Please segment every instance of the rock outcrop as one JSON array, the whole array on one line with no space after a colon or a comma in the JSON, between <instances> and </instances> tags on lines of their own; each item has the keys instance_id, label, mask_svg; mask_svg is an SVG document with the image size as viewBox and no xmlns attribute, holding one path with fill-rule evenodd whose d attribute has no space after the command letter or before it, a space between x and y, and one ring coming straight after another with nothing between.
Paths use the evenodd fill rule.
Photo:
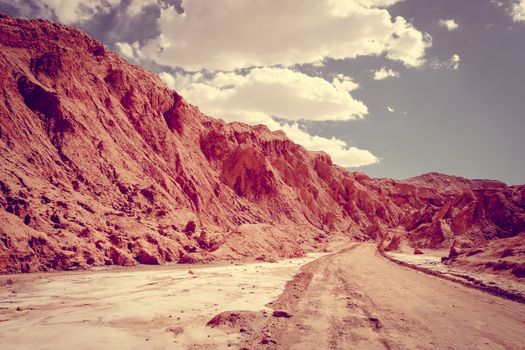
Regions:
<instances>
[{"instance_id":1,"label":"rock outcrop","mask_svg":"<svg viewBox=\"0 0 525 350\"><path fill-rule=\"evenodd\" d=\"M329 156L320 152L310 152L289 140L283 132L270 132L266 127L224 122L204 115L175 92L167 88L156 75L126 61L77 29L40 20L21 20L1 15L0 20L0 164L0 272L25 272L55 269L77 269L97 265L157 264L167 262L198 262L222 259L298 256L326 241L336 233L359 239L375 239L385 248L403 240L418 248L449 247L455 240L458 246L476 246L490 240L515 236L525 230L525 186L511 186L495 181L470 180L438 174L429 174L407 180L373 179L362 173L354 173L333 164Z\"/></svg>"}]
</instances>

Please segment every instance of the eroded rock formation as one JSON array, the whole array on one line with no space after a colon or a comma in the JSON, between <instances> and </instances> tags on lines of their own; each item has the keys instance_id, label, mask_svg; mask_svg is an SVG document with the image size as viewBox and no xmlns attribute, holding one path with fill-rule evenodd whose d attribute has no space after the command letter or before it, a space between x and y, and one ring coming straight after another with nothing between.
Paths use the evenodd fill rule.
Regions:
<instances>
[{"instance_id":1,"label":"eroded rock formation","mask_svg":"<svg viewBox=\"0 0 525 350\"><path fill-rule=\"evenodd\" d=\"M270 132L266 127L224 122L204 115L175 92L167 88L156 75L129 63L77 29L40 20L23 20L0 16L0 161L2 168L0 175L0 272L15 272L84 268L95 265L115 265L150 264L264 257L299 256L337 233L358 239L375 239L385 248L393 249L403 240L418 248L461 246L475 246L489 240L515 236L525 230L525 186L511 186L495 181L470 180L438 174L429 174L407 180L373 179L362 173L353 173L334 165L326 154L308 151L291 141L281 132Z\"/></svg>"}]
</instances>

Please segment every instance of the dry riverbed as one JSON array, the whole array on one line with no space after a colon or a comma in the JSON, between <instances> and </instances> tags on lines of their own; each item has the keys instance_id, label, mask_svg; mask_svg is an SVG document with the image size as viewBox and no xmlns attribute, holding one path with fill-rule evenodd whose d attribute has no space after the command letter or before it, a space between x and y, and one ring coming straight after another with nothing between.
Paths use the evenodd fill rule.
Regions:
<instances>
[{"instance_id":1,"label":"dry riverbed","mask_svg":"<svg viewBox=\"0 0 525 350\"><path fill-rule=\"evenodd\" d=\"M0 276L0 349L151 349L208 349L239 348L240 334L228 334L219 329L206 327L206 323L215 315L225 310L240 310L259 311L268 309L265 305L281 294L287 281L293 277L300 267L324 254L312 254L305 258L284 260L274 263L258 263L218 266L178 266L123 269L108 271Z\"/></svg>"}]
</instances>

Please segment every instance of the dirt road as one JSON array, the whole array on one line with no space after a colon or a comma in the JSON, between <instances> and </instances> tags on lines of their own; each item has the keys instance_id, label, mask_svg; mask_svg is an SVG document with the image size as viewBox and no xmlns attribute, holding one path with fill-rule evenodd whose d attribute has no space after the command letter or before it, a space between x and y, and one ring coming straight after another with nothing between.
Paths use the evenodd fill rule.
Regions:
<instances>
[{"instance_id":1,"label":"dirt road","mask_svg":"<svg viewBox=\"0 0 525 350\"><path fill-rule=\"evenodd\" d=\"M525 349L525 305L503 299L438 278L394 264L379 255L372 244L356 245L341 252L323 257L303 267L295 279L289 282L283 294L272 304L272 308L290 313L291 317L267 317L246 334L246 348L254 349Z\"/></svg>"}]
</instances>

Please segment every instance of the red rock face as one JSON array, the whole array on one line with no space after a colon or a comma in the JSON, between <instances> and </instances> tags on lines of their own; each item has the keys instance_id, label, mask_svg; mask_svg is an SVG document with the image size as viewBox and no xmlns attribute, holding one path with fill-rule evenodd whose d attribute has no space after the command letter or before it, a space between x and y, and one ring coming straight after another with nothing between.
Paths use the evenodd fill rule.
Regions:
<instances>
[{"instance_id":1,"label":"red rock face","mask_svg":"<svg viewBox=\"0 0 525 350\"><path fill-rule=\"evenodd\" d=\"M316 246L320 237L330 238L335 232L362 239L374 239L388 247L395 240L407 240L415 247L446 247L456 240L458 246L473 246L493 239L514 236L525 230L525 189L492 181L474 181L437 174L429 174L408 180L372 179L361 173L352 173L334 165L326 154L308 151L292 142L281 132L270 132L266 127L224 122L206 116L164 85L157 76L125 61L77 29L39 20L29 21L2 16L0 20L0 75L2 95L0 102L0 191L0 272L13 272L84 268L94 265L130 265L138 263L191 262L228 258L296 256Z\"/></svg>"}]
</instances>

